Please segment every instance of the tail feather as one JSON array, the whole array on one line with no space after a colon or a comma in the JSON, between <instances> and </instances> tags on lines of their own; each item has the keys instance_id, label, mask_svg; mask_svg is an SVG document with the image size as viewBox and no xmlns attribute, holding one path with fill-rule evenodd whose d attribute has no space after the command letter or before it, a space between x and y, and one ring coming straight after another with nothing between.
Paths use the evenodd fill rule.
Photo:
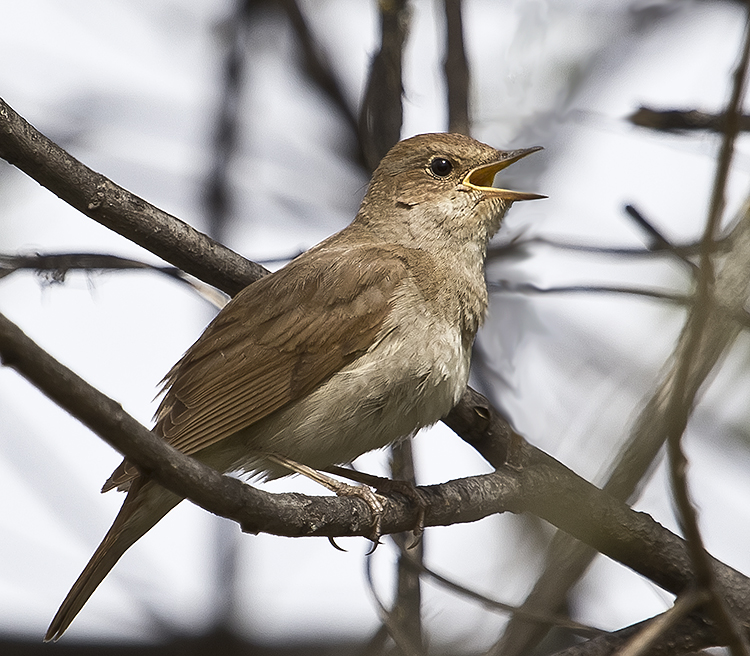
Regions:
<instances>
[{"instance_id":1,"label":"tail feather","mask_svg":"<svg viewBox=\"0 0 750 656\"><path fill-rule=\"evenodd\" d=\"M157 523L176 505L181 501L180 497L153 483L145 481L140 477L132 483L122 507L113 524L61 605L52 621L44 638L45 642L59 639L95 590L129 547L133 544Z\"/></svg>"}]
</instances>

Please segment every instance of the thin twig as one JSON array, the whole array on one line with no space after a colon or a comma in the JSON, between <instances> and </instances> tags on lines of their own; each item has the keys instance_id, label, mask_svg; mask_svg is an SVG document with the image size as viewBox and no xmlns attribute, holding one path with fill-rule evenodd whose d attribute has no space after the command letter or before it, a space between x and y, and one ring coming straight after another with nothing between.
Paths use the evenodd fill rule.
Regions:
<instances>
[{"instance_id":1,"label":"thin twig","mask_svg":"<svg viewBox=\"0 0 750 656\"><path fill-rule=\"evenodd\" d=\"M695 110L658 110L642 106L627 118L635 125L665 132L688 131L694 131L705 130L720 133L725 131L727 114L712 114ZM740 131L750 131L750 115L740 115L739 127Z\"/></svg>"},{"instance_id":2,"label":"thin twig","mask_svg":"<svg viewBox=\"0 0 750 656\"><path fill-rule=\"evenodd\" d=\"M667 440L672 490L678 512L678 519L686 537L696 574L696 586L710 592L712 599L710 606L716 622L728 632L730 652L737 656L750 656L750 643L727 608L704 545L698 524L697 511L691 500L687 479L688 462L680 444L695 402L694 395L687 393L689 371L698 352L706 325L717 304L714 297L715 273L713 258L715 241L725 206L725 191L736 138L739 132L739 120L750 58L750 15L746 20L744 44L741 57L734 75L732 94L726 113L725 128L700 255L700 266L693 315L694 319L684 356L678 364L672 392L668 400L667 414L669 418Z\"/></svg>"},{"instance_id":3,"label":"thin twig","mask_svg":"<svg viewBox=\"0 0 750 656\"><path fill-rule=\"evenodd\" d=\"M700 249L700 242L681 245L674 245L669 249L634 247L611 247L562 241L541 237L531 237L505 244L488 248L488 260L495 258L501 258L506 259L518 253L522 254L532 246L539 245L557 249L613 256L652 258L675 254L681 259L688 259L692 256L697 256ZM723 238L717 242L717 253L726 249L729 242L728 238Z\"/></svg>"},{"instance_id":4,"label":"thin twig","mask_svg":"<svg viewBox=\"0 0 750 656\"><path fill-rule=\"evenodd\" d=\"M699 267L672 244L656 227L653 222L648 220L640 211L631 204L625 206L625 213L646 233L650 240L647 246L650 251L654 251L665 252L671 254L689 267L692 273L696 273Z\"/></svg>"},{"instance_id":5,"label":"thin twig","mask_svg":"<svg viewBox=\"0 0 750 656\"><path fill-rule=\"evenodd\" d=\"M630 287L620 286L614 287L591 285L573 285L546 287L541 287L532 283L525 283L506 281L499 281L495 282L488 282L488 289L494 293L504 292L509 293L538 294L559 294L580 293L621 294L638 296L660 300L682 305L688 304L692 299L689 295L676 293L663 290L650 290L637 287Z\"/></svg>"},{"instance_id":6,"label":"thin twig","mask_svg":"<svg viewBox=\"0 0 750 656\"><path fill-rule=\"evenodd\" d=\"M626 643L621 649L617 651L616 656L642 656L647 653L654 643L667 633L681 620L709 599L707 591L690 590L685 594L678 597L674 605L667 611L649 621L644 628Z\"/></svg>"},{"instance_id":7,"label":"thin twig","mask_svg":"<svg viewBox=\"0 0 750 656\"><path fill-rule=\"evenodd\" d=\"M539 613L523 610L516 606L499 601L477 592L444 576L439 574L422 563L409 562L409 566L428 576L445 587L461 595L474 600L490 610L516 614L520 617L566 629L580 636L591 637L603 634L605 631L571 620L565 616L546 613Z\"/></svg>"}]
</instances>

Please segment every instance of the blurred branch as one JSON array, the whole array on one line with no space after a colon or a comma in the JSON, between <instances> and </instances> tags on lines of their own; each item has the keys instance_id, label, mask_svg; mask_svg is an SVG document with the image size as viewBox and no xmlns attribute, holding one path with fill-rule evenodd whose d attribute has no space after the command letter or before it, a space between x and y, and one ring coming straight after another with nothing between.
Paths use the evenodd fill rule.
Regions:
<instances>
[{"instance_id":1,"label":"blurred branch","mask_svg":"<svg viewBox=\"0 0 750 656\"><path fill-rule=\"evenodd\" d=\"M674 417L667 410L673 398L691 403L698 391L746 323L734 320L745 315L745 306L750 288L750 198L744 206L728 240L731 249L724 256L722 268L711 278L713 309L722 308L723 312L705 312L698 295L692 303L685 325L671 358L672 365L636 420L627 443L620 452L604 489L615 498L625 500L632 496L661 448L668 434L674 431ZM570 536L558 532L550 545L544 570L522 607L531 610L553 610L557 608L597 554L589 546L575 543ZM504 635L492 653L507 656L526 654L547 630L524 620L512 618ZM718 219L710 221L712 239L716 234ZM709 248L701 247L701 253L715 253L715 240ZM678 377L682 377L679 396L673 396ZM724 170L728 163L722 162L718 171Z\"/></svg>"},{"instance_id":2,"label":"blurred branch","mask_svg":"<svg viewBox=\"0 0 750 656\"><path fill-rule=\"evenodd\" d=\"M358 134L359 130L357 117L347 102L340 84L327 57L315 39L301 10L296 0L277 0L279 4L287 14L291 25L296 34L303 58L303 69L315 86L322 91L342 114L352 134L359 144ZM364 168L364 153L360 150L357 154L357 159Z\"/></svg>"},{"instance_id":3,"label":"blurred branch","mask_svg":"<svg viewBox=\"0 0 750 656\"><path fill-rule=\"evenodd\" d=\"M670 242L656 227L653 223L649 220L635 207L631 204L627 204L624 209L626 213L646 234L648 238L647 247L650 252L665 252L670 254L689 267L692 273L696 273L698 269L697 265L689 259L687 255Z\"/></svg>"},{"instance_id":4,"label":"blurred branch","mask_svg":"<svg viewBox=\"0 0 750 656\"><path fill-rule=\"evenodd\" d=\"M423 563L425 534L419 535L417 544L407 550L407 543L411 536L409 533L401 533L391 536L399 548L395 602L389 612L389 625L394 624L400 627L400 633L408 639L408 649L404 649L401 641L396 640L403 653L425 654L425 649L421 615L421 592L419 566ZM416 479L411 440L394 444L391 448L391 474L395 480L406 481L416 487Z\"/></svg>"},{"instance_id":5,"label":"blurred branch","mask_svg":"<svg viewBox=\"0 0 750 656\"><path fill-rule=\"evenodd\" d=\"M526 612L516 606L492 599L469 588L437 573L423 564L408 561L408 566L412 567L447 588L463 596L473 600L490 610L508 613L520 613L529 619L546 623L556 627L569 629L573 633L580 636L591 637L602 635L605 631L574 621L565 616L542 613Z\"/></svg>"},{"instance_id":6,"label":"blurred branch","mask_svg":"<svg viewBox=\"0 0 750 656\"><path fill-rule=\"evenodd\" d=\"M119 271L142 271L159 273L187 286L216 308L222 308L227 302L228 296L214 287L192 277L176 267L152 265L144 262L107 254L83 253L38 254L30 255L10 255L0 254L0 280L18 271L34 271L46 284L63 284L69 272L73 271L89 273L95 273Z\"/></svg>"},{"instance_id":7,"label":"blurred branch","mask_svg":"<svg viewBox=\"0 0 750 656\"><path fill-rule=\"evenodd\" d=\"M677 369L666 405L667 441L672 491L678 511L678 520L686 538L693 566L696 572L696 587L711 594L711 612L716 622L728 635L730 652L737 656L750 656L750 643L724 600L724 594L714 572L699 529L696 509L689 493L687 475L688 462L682 447L682 439L695 403L696 389L689 390L688 377L694 358L698 356L703 334L716 305L715 288L714 245L725 206L726 185L733 155L735 141L739 133L741 104L744 97L750 53L750 18L746 17L744 44L740 60L735 71L731 98L726 113L725 127L700 255L700 268L694 306L684 354L677 362ZM750 257L744 263L750 263Z\"/></svg>"},{"instance_id":8,"label":"blurred branch","mask_svg":"<svg viewBox=\"0 0 750 656\"><path fill-rule=\"evenodd\" d=\"M0 99L0 157L12 164L87 216L136 243L183 270L232 295L266 273L264 268L244 258L171 215L155 207L84 165L35 129L14 111L4 100Z\"/></svg>"},{"instance_id":9,"label":"blurred branch","mask_svg":"<svg viewBox=\"0 0 750 656\"><path fill-rule=\"evenodd\" d=\"M675 254L680 260L688 260L699 253L701 243L697 242L680 245L674 245L668 250L658 248L628 247L611 247L554 240L542 237L533 237L516 240L508 244L492 246L488 249L488 260L495 259L505 259L520 255L525 256L529 248L536 245L546 246L557 249L613 256L653 258L651 257ZM727 249L727 238L721 238L716 243L722 252Z\"/></svg>"},{"instance_id":10,"label":"blurred branch","mask_svg":"<svg viewBox=\"0 0 750 656\"><path fill-rule=\"evenodd\" d=\"M574 285L547 287L540 287L532 283L518 283L507 281L499 281L497 282L488 282L488 287L491 292L504 292L530 294L597 293L608 294L622 294L640 296L683 305L688 305L692 299L689 295L675 293L664 290L650 290L638 287L585 285Z\"/></svg>"},{"instance_id":11,"label":"blurred branch","mask_svg":"<svg viewBox=\"0 0 750 656\"><path fill-rule=\"evenodd\" d=\"M401 656L423 656L424 650L422 643L421 617L417 625L419 642L417 642L411 634L411 628L397 616L399 607L398 600L394 604L390 611L378 595L372 573L372 559L368 557L365 561L365 572L369 590L377 608L382 624L381 628L372 636L365 654L374 656L386 653L384 648L388 637L394 642ZM403 557L398 560L403 563Z\"/></svg>"},{"instance_id":12,"label":"blurred branch","mask_svg":"<svg viewBox=\"0 0 750 656\"><path fill-rule=\"evenodd\" d=\"M449 126L448 131L466 134L470 134L469 106L469 94L470 74L468 62L464 45L462 13L462 0L444 0L444 11L446 27L446 55L443 63L447 87Z\"/></svg>"},{"instance_id":13,"label":"blurred branch","mask_svg":"<svg viewBox=\"0 0 750 656\"><path fill-rule=\"evenodd\" d=\"M632 123L637 126L667 132L705 130L719 133L724 132L727 121L727 114L712 114L694 110L657 110L642 106L627 118ZM750 131L750 115L739 115L739 130L744 131Z\"/></svg>"},{"instance_id":14,"label":"blurred branch","mask_svg":"<svg viewBox=\"0 0 750 656\"><path fill-rule=\"evenodd\" d=\"M646 247L608 247L553 240L540 237L517 239L508 244L488 248L488 260L501 258L506 259L515 255L525 256L530 246L541 245L559 249L612 256L647 257L669 255L686 264L693 274L697 271L697 265L690 259L699 255L702 247L701 241L678 245L670 241L641 211L631 204L626 204L623 208L626 214L647 236ZM726 252L731 236L717 236L714 242L714 253Z\"/></svg>"},{"instance_id":15,"label":"blurred branch","mask_svg":"<svg viewBox=\"0 0 750 656\"><path fill-rule=\"evenodd\" d=\"M213 139L213 158L206 183L204 195L208 232L219 241L224 240L226 226L231 210L231 191L228 173L231 160L237 147L240 115L240 102L247 43L247 32L252 3L242 0L238 0L232 15L224 21L224 29L219 32L219 38L226 43L223 65L223 75L220 100L215 116L215 123Z\"/></svg>"},{"instance_id":16,"label":"blurred branch","mask_svg":"<svg viewBox=\"0 0 750 656\"><path fill-rule=\"evenodd\" d=\"M72 271L79 271L96 272L129 270L152 271L165 275L181 282L186 282L185 274L175 266L161 266L153 265L140 261L107 254L87 253L72 253L17 255L4 254L0 253L0 279L18 271L31 270L45 277L51 283L63 283L68 273Z\"/></svg>"},{"instance_id":17,"label":"blurred branch","mask_svg":"<svg viewBox=\"0 0 750 656\"><path fill-rule=\"evenodd\" d=\"M399 140L403 117L402 102L402 65L403 51L410 21L410 12L407 0L389 0L379 2L381 33L381 46L372 61L359 120L359 132L360 140L368 167L372 171L391 147Z\"/></svg>"}]
</instances>

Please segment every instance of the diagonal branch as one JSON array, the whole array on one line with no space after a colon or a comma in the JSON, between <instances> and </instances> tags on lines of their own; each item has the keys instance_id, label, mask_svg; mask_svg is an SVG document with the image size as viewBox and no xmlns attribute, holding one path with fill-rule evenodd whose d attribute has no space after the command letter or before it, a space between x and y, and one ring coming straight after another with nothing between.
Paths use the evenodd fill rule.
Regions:
<instances>
[{"instance_id":1,"label":"diagonal branch","mask_svg":"<svg viewBox=\"0 0 750 656\"><path fill-rule=\"evenodd\" d=\"M128 191L83 164L38 131L13 110L4 100L0 99L0 157L11 163L85 215L145 248L170 263L231 295L265 274L266 270Z\"/></svg>"},{"instance_id":2,"label":"diagonal branch","mask_svg":"<svg viewBox=\"0 0 750 656\"><path fill-rule=\"evenodd\" d=\"M699 589L709 591L712 598L710 606L713 617L730 637L729 643L732 655L750 656L750 644L738 627L736 621L724 602L723 593L711 567L698 524L697 511L692 502L687 480L688 463L682 447L682 439L695 403L695 391L687 392L687 381L693 360L698 351L705 330L717 304L714 292L715 280L714 252L716 239L725 205L726 186L736 140L739 130L741 104L744 97L750 54L750 15L746 19L743 51L735 73L732 95L727 109L725 131L720 152L707 222L701 245L700 270L692 315L691 330L688 336L684 357L679 360L674 382L665 412L667 423L667 442L672 490L681 527L685 535L696 574L696 584Z\"/></svg>"}]
</instances>

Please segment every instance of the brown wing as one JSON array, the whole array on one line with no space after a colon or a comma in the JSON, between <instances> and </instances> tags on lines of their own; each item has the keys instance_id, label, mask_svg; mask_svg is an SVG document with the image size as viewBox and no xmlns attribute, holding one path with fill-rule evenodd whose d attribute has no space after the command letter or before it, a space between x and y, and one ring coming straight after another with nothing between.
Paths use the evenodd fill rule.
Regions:
<instances>
[{"instance_id":1,"label":"brown wing","mask_svg":"<svg viewBox=\"0 0 750 656\"><path fill-rule=\"evenodd\" d=\"M220 313L164 379L165 395L157 411L155 430L177 449L192 454L233 434L306 394L369 348L387 315L393 290L407 273L406 256L398 250L375 247L359 247L355 249L322 249L302 255L282 269L245 288ZM130 480L137 472L124 461L105 485L105 491Z\"/></svg>"}]
</instances>

